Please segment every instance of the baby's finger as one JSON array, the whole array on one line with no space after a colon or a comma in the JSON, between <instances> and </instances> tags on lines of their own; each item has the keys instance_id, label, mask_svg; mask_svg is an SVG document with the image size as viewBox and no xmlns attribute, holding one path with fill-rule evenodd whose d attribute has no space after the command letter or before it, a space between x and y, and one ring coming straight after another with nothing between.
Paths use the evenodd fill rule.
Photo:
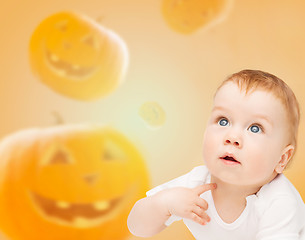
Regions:
<instances>
[{"instance_id":1,"label":"baby's finger","mask_svg":"<svg viewBox=\"0 0 305 240\"><path fill-rule=\"evenodd\" d=\"M199 197L196 202L196 204L204 210L207 210L208 208L208 204L204 199Z\"/></svg>"},{"instance_id":2,"label":"baby's finger","mask_svg":"<svg viewBox=\"0 0 305 240\"><path fill-rule=\"evenodd\" d=\"M191 213L190 219L193 220L193 221L198 223L202 225L206 225L207 223L207 221L206 221L200 217L195 213Z\"/></svg>"},{"instance_id":3,"label":"baby's finger","mask_svg":"<svg viewBox=\"0 0 305 240\"><path fill-rule=\"evenodd\" d=\"M218 186L214 183L209 183L211 184L206 184L198 186L195 188L194 189L194 190L199 197L202 193L203 193L209 190L215 189Z\"/></svg>"},{"instance_id":4,"label":"baby's finger","mask_svg":"<svg viewBox=\"0 0 305 240\"><path fill-rule=\"evenodd\" d=\"M210 220L210 218L204 210L198 206L195 206L193 210L193 214L194 213L206 222L209 222Z\"/></svg>"}]
</instances>

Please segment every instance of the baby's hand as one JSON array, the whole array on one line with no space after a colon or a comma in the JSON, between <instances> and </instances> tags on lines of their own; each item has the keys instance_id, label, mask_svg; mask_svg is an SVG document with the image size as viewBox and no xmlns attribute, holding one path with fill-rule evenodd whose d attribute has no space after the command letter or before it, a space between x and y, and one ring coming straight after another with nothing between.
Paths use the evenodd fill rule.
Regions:
<instances>
[{"instance_id":1,"label":"baby's hand","mask_svg":"<svg viewBox=\"0 0 305 240\"><path fill-rule=\"evenodd\" d=\"M202 225L206 225L210 221L210 217L205 213L208 208L208 204L205 200L200 197L201 194L205 192L216 188L216 184L209 184L201 185L197 187L192 189L188 188L180 187L168 189L166 193L163 197L164 204L165 204L169 213L181 217L190 219Z\"/></svg>"}]
</instances>

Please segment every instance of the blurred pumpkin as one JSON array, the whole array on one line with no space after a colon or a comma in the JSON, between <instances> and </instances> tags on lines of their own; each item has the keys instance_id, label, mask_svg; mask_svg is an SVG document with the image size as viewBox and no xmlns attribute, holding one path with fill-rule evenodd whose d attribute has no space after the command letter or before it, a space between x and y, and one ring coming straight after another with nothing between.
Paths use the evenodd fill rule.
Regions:
<instances>
[{"instance_id":1,"label":"blurred pumpkin","mask_svg":"<svg viewBox=\"0 0 305 240\"><path fill-rule=\"evenodd\" d=\"M150 102L146 102L143 104L142 105L139 110L139 114L144 121L146 122L148 127L152 129L156 129L164 125L166 117L165 111L163 109L157 102L151 101Z\"/></svg>"},{"instance_id":2,"label":"blurred pumpkin","mask_svg":"<svg viewBox=\"0 0 305 240\"><path fill-rule=\"evenodd\" d=\"M185 34L190 34L196 31L202 27L206 27L220 20L229 9L232 3L232 0L163 0L162 7L162 12L164 17L166 21L173 30L180 33Z\"/></svg>"},{"instance_id":3,"label":"blurred pumpkin","mask_svg":"<svg viewBox=\"0 0 305 240\"><path fill-rule=\"evenodd\" d=\"M140 198L144 197L148 187L148 174L143 159L133 144L125 137L114 129L97 126L74 125L72 126L65 125L43 129L37 129L25 130L9 136L0 143L0 228L11 240L65 240L69 239L80 240L113 240L124 239L130 235L127 227L127 217L134 203Z\"/></svg>"},{"instance_id":4,"label":"blurred pumpkin","mask_svg":"<svg viewBox=\"0 0 305 240\"><path fill-rule=\"evenodd\" d=\"M38 75L40 81L59 93L69 97L81 100L89 100L98 98L110 93L122 82L128 63L128 51L125 43L117 34L85 16L71 12L61 12L50 16L41 22L32 35L30 42L30 62L33 72Z\"/></svg>"}]
</instances>

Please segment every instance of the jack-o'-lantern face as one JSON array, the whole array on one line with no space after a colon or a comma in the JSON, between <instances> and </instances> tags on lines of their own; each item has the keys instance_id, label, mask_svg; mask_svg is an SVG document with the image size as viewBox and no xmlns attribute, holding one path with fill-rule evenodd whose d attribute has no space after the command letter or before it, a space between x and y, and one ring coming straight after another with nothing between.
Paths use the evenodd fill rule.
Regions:
<instances>
[{"instance_id":1,"label":"jack-o'-lantern face","mask_svg":"<svg viewBox=\"0 0 305 240\"><path fill-rule=\"evenodd\" d=\"M146 122L148 127L152 129L156 129L164 125L166 117L165 111L163 109L157 102L152 101L150 102L146 102L141 106L139 110L139 114L144 121Z\"/></svg>"},{"instance_id":2,"label":"jack-o'-lantern face","mask_svg":"<svg viewBox=\"0 0 305 240\"><path fill-rule=\"evenodd\" d=\"M232 1L233 0L171 0L163 0L162 8L162 12L164 17L166 21L173 30L184 34L188 34L192 33L196 31L200 28L209 26L214 23L222 19L231 7Z\"/></svg>"},{"instance_id":3,"label":"jack-o'-lantern face","mask_svg":"<svg viewBox=\"0 0 305 240\"><path fill-rule=\"evenodd\" d=\"M84 100L94 99L105 95L114 90L122 80L127 68L128 56L126 45L122 39L114 33L86 17L74 13L64 12L52 15L43 21L35 30L30 41L30 61L34 73L38 75L39 79L54 90L69 97Z\"/></svg>"},{"instance_id":4,"label":"jack-o'-lantern face","mask_svg":"<svg viewBox=\"0 0 305 240\"><path fill-rule=\"evenodd\" d=\"M128 214L136 200L144 196L148 186L147 172L143 160L137 151L127 139L114 130L103 128L88 128L60 127L41 131L36 131L30 138L28 134L15 135L20 138L14 141L16 149L22 149L13 157L5 160L7 164L5 168L0 169L1 174L6 172L4 181L0 181L1 188L0 193L1 199L6 198L0 204L0 228L7 232L8 236L14 239L51 239L74 239L78 240L89 239L95 240L108 239L123 239L129 235L126 224ZM22 138L31 140L22 146ZM20 225L25 227L20 229Z\"/></svg>"},{"instance_id":5,"label":"jack-o'-lantern face","mask_svg":"<svg viewBox=\"0 0 305 240\"><path fill-rule=\"evenodd\" d=\"M103 42L99 41L98 35L93 31L89 31L87 27L76 22L75 19L71 19L66 18L54 24L47 38L44 39L44 46L41 47L45 58L45 62L49 69L59 76L68 78L75 81L81 81L86 79L93 75L95 71L97 71L99 64L100 54ZM79 57L83 55L83 59Z\"/></svg>"}]
</instances>

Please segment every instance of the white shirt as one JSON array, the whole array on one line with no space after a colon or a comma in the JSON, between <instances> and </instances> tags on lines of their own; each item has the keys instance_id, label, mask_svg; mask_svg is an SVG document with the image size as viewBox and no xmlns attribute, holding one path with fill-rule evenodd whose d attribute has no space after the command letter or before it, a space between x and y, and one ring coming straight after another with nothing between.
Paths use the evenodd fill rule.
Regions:
<instances>
[{"instance_id":1,"label":"white shirt","mask_svg":"<svg viewBox=\"0 0 305 240\"><path fill-rule=\"evenodd\" d=\"M224 222L219 216L215 207L211 191L205 192L199 196L208 202L208 206L207 214L210 216L211 220L207 225L203 226L189 219L182 219L196 239L213 240L222 240L226 239L239 240L296 240L305 239L305 205L300 195L294 187L284 175L280 174L272 181L264 186L255 194L251 195L246 198L247 202L245 209L239 217L234 222L229 224ZM193 188L203 184L210 183L211 176L206 166L198 166L188 173L164 184L157 186L146 193L148 197L164 189L175 187L182 187ZM173 215L164 223L168 226L173 222L183 218Z\"/></svg>"}]
</instances>

